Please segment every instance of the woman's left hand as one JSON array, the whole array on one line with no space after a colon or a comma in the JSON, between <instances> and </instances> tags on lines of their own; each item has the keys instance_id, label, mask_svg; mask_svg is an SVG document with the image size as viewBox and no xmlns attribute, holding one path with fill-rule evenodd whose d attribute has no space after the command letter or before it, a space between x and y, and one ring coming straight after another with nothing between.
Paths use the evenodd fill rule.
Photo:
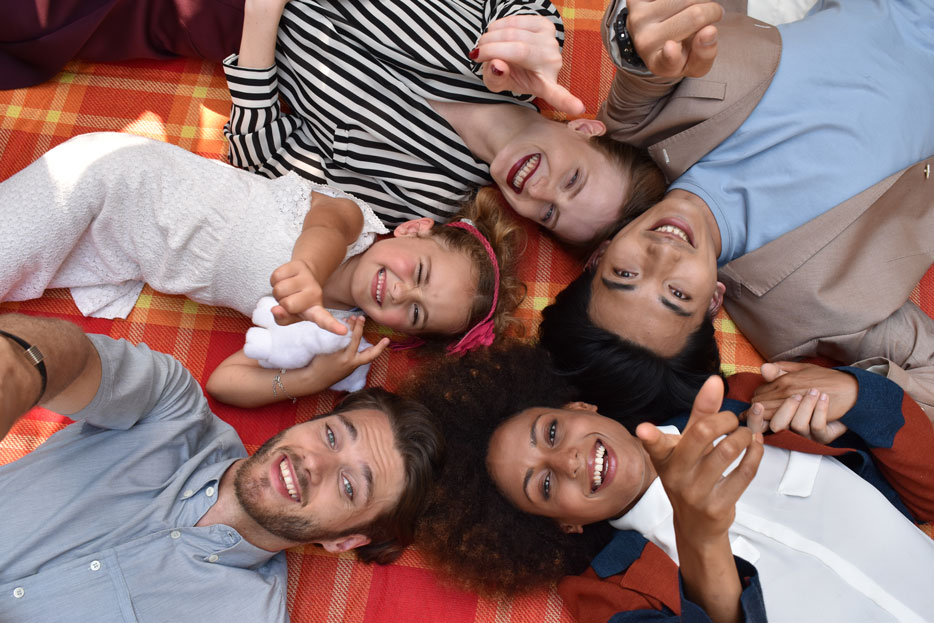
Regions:
<instances>
[{"instance_id":1,"label":"woman's left hand","mask_svg":"<svg viewBox=\"0 0 934 623\"><path fill-rule=\"evenodd\" d=\"M483 82L492 93L507 90L520 94L531 94L544 100L556 109L571 115L581 115L584 111L584 103L557 82L558 73L562 66L561 50L555 37L555 25L542 15L513 15L494 21L480 38L477 47L471 54L472 60L483 63Z\"/></svg>"}]
</instances>

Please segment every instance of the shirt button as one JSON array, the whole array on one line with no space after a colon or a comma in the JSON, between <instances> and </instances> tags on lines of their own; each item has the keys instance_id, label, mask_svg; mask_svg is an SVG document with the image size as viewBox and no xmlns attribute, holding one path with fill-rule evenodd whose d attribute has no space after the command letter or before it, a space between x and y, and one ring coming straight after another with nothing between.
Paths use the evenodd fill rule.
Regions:
<instances>
[{"instance_id":1,"label":"shirt button","mask_svg":"<svg viewBox=\"0 0 934 623\"><path fill-rule=\"evenodd\" d=\"M89 569L92 571L96 571L100 570L101 566L101 562L97 560L93 560L89 565Z\"/></svg>"},{"instance_id":2,"label":"shirt button","mask_svg":"<svg viewBox=\"0 0 934 623\"><path fill-rule=\"evenodd\" d=\"M13 591L13 596L18 599L23 597L25 593L24 589L21 587L16 587Z\"/></svg>"},{"instance_id":3,"label":"shirt button","mask_svg":"<svg viewBox=\"0 0 934 623\"><path fill-rule=\"evenodd\" d=\"M186 489L181 497L184 499L190 498L193 494L194 496L194 491L190 489Z\"/></svg>"},{"instance_id":4,"label":"shirt button","mask_svg":"<svg viewBox=\"0 0 934 623\"><path fill-rule=\"evenodd\" d=\"M217 561L218 560L218 556L215 554L211 554L207 559L207 561L213 563Z\"/></svg>"},{"instance_id":5,"label":"shirt button","mask_svg":"<svg viewBox=\"0 0 934 623\"><path fill-rule=\"evenodd\" d=\"M215 492L215 488L212 486L210 486L206 488L205 493L208 497L213 497L213 496Z\"/></svg>"},{"instance_id":6,"label":"shirt button","mask_svg":"<svg viewBox=\"0 0 934 623\"><path fill-rule=\"evenodd\" d=\"M170 533L170 537L173 539L179 539L181 535L180 531L176 530L172 530Z\"/></svg>"}]
</instances>

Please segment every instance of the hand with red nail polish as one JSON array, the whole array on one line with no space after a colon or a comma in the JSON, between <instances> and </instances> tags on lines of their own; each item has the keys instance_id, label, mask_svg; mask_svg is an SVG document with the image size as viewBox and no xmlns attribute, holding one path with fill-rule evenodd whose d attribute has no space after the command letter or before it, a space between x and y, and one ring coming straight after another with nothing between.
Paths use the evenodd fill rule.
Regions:
<instances>
[{"instance_id":1,"label":"hand with red nail polish","mask_svg":"<svg viewBox=\"0 0 934 623\"><path fill-rule=\"evenodd\" d=\"M544 100L556 109L571 115L581 115L584 111L584 104L556 81L562 65L561 50L557 42L554 24L545 17L536 15L514 15L494 21L480 38L474 51L478 52L476 56L471 51L470 58L483 64L483 82L491 92L510 91L517 94L531 94Z\"/></svg>"}]
</instances>

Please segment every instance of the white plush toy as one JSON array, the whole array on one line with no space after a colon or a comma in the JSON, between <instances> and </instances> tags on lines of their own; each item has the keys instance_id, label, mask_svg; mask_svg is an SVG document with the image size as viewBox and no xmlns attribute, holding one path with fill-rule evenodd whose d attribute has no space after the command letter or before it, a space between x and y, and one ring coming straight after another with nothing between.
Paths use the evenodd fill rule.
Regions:
<instances>
[{"instance_id":1,"label":"white plush toy","mask_svg":"<svg viewBox=\"0 0 934 623\"><path fill-rule=\"evenodd\" d=\"M278 325L275 321L271 310L277 303L274 297L268 296L260 299L252 315L252 320L255 326L247 331L244 352L247 356L258 361L263 368L292 369L306 367L316 355L332 353L347 347L351 340L350 332L342 336L332 333L309 321L303 321L286 326ZM364 388L370 364L365 364L355 369L349 376L334 384L330 388L339 391L355 391ZM361 340L358 351L372 346L365 340ZM345 325L343 318L337 317Z\"/></svg>"}]
</instances>

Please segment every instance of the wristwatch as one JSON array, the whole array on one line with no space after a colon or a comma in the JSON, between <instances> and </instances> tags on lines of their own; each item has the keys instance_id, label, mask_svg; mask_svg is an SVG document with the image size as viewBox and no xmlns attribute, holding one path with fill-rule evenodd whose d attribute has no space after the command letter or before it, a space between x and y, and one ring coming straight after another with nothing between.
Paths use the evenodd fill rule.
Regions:
<instances>
[{"instance_id":1,"label":"wristwatch","mask_svg":"<svg viewBox=\"0 0 934 623\"><path fill-rule=\"evenodd\" d=\"M0 330L0 335L13 341L23 348L25 357L29 363L35 367L39 373L41 378L41 387L39 395L37 399L32 406L34 406L39 403L45 393L47 382L47 371L44 361L44 357L39 348L35 345L31 345L21 338L17 336L4 331Z\"/></svg>"},{"instance_id":2,"label":"wristwatch","mask_svg":"<svg viewBox=\"0 0 934 623\"><path fill-rule=\"evenodd\" d=\"M607 20L610 27L611 41L615 43L609 51L617 65L626 70L639 75L650 75L651 73L635 49L632 38L627 27L628 9L626 0L618 0L616 7L616 14L615 18L608 16Z\"/></svg>"}]
</instances>

